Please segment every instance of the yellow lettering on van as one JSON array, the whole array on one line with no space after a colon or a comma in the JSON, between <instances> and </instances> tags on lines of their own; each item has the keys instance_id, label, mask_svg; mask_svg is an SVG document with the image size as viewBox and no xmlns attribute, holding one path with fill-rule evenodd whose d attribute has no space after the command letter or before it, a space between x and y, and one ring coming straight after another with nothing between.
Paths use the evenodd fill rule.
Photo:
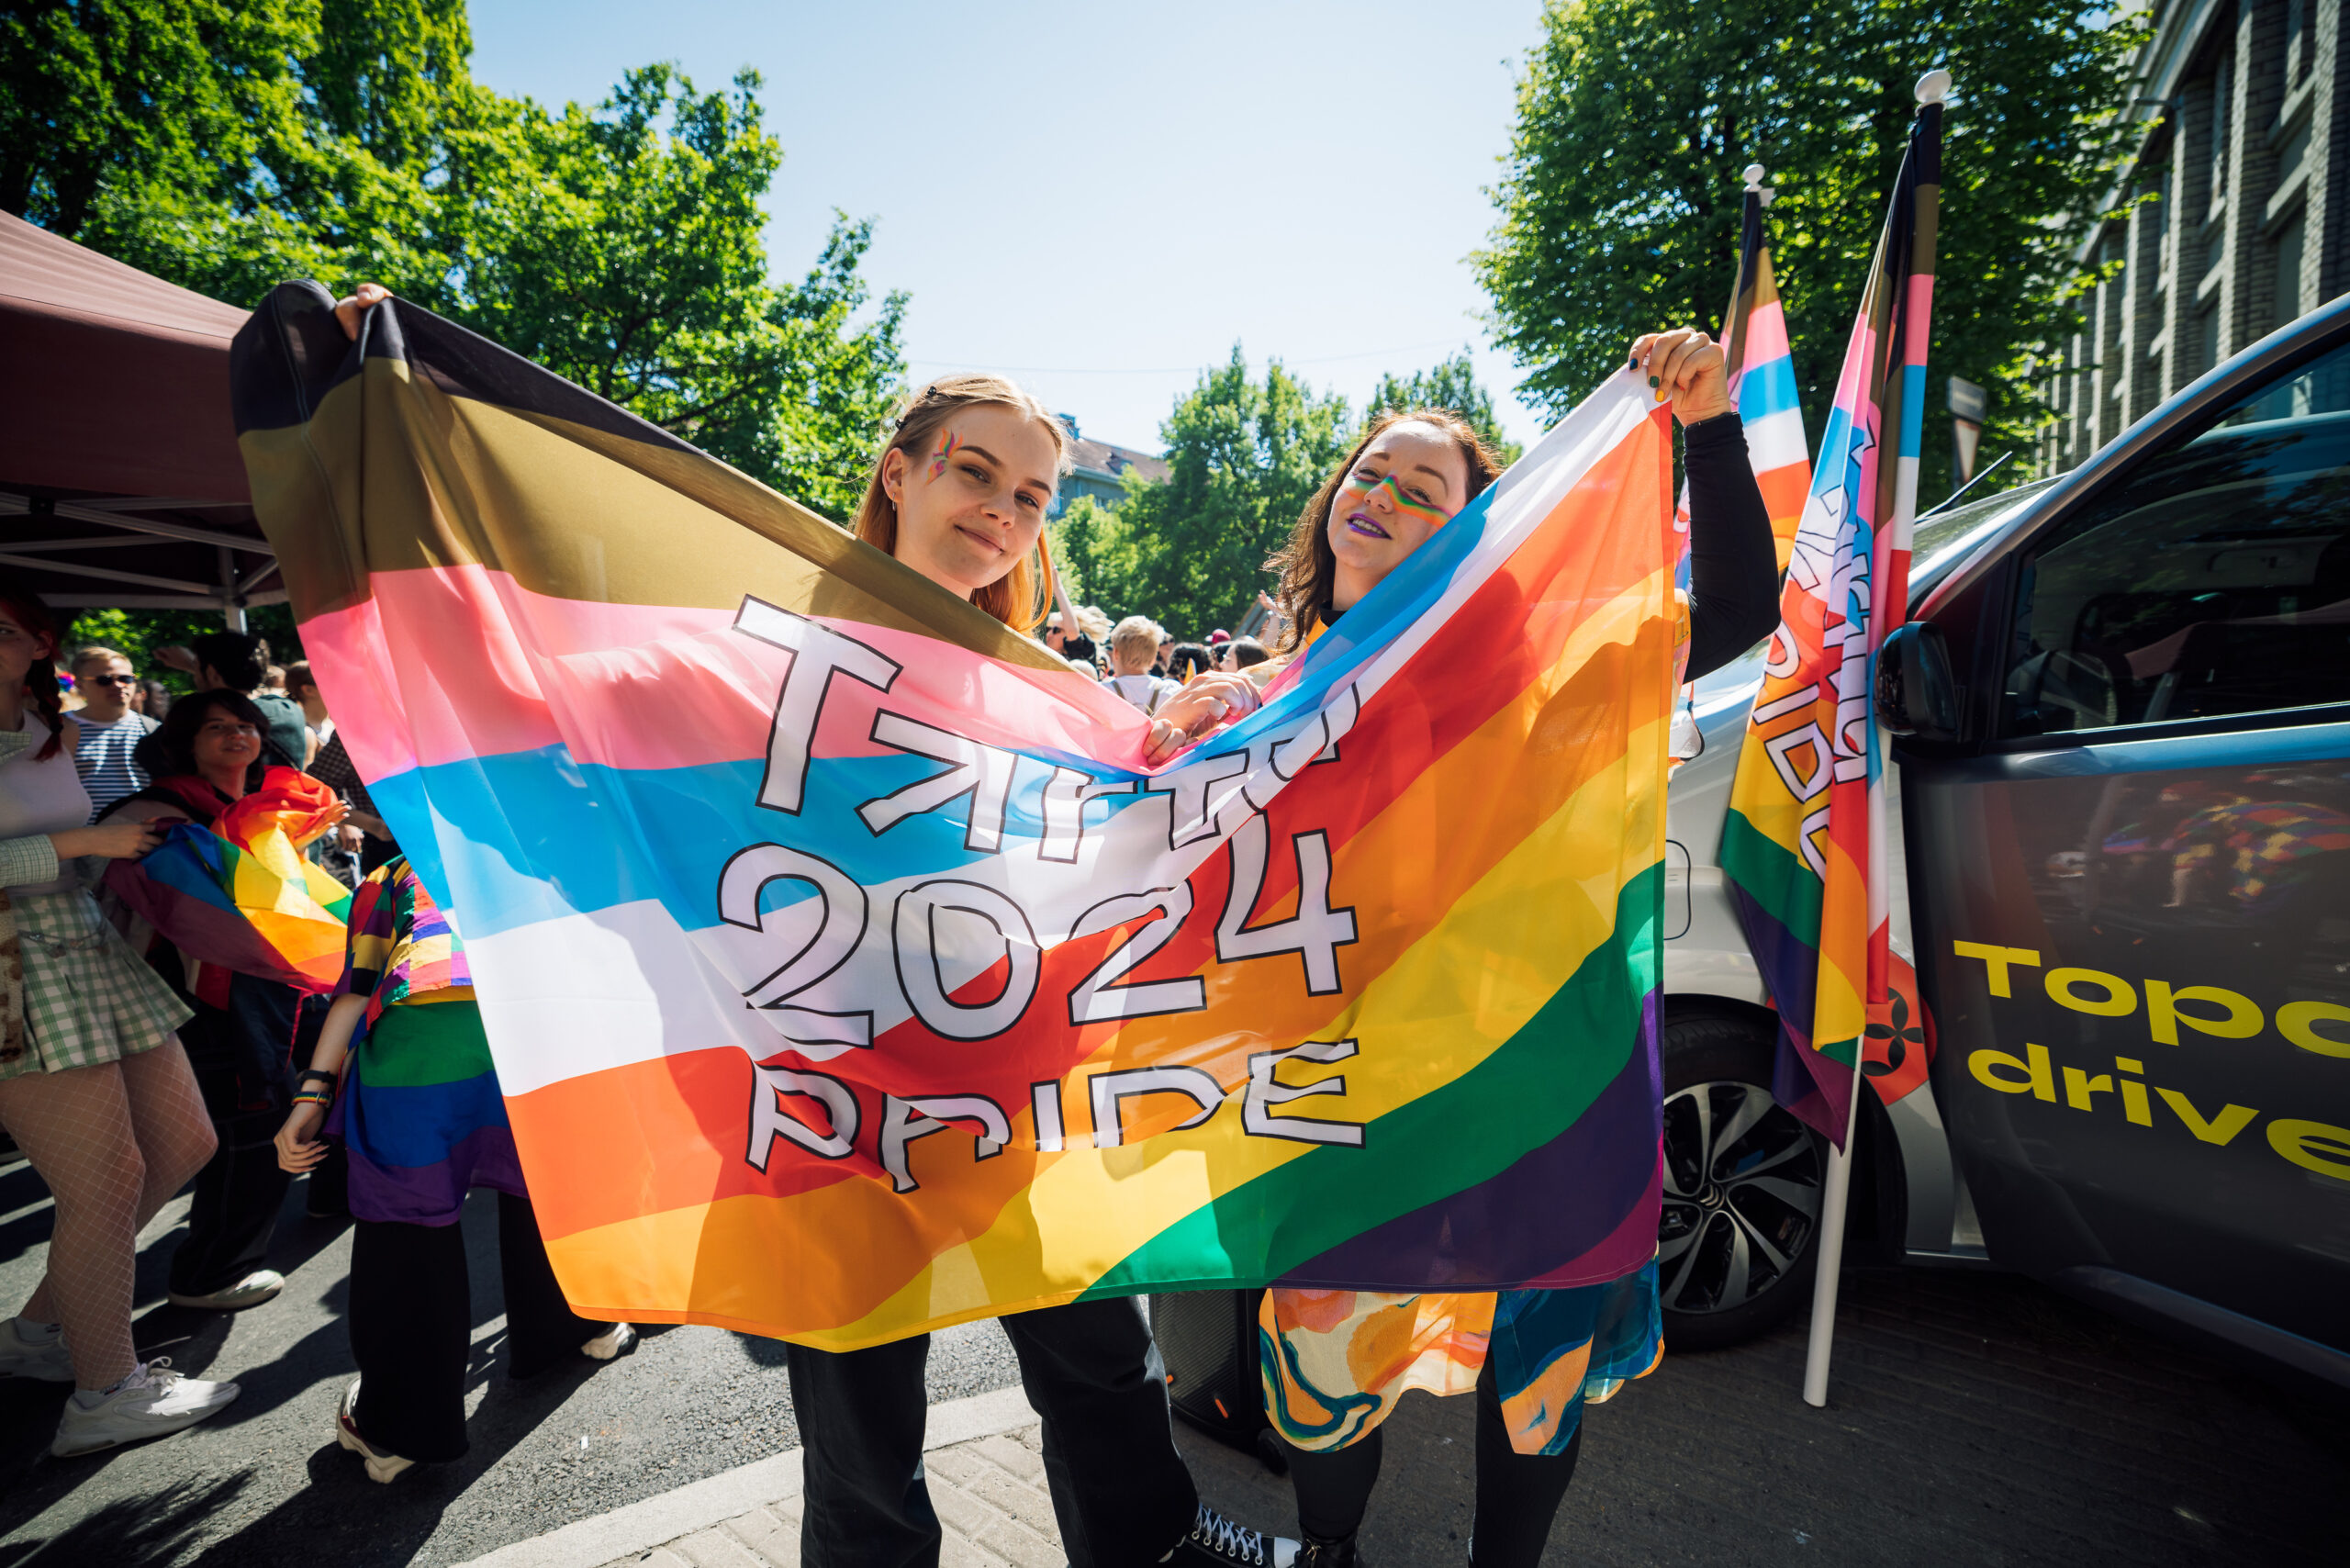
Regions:
<instances>
[{"instance_id":1,"label":"yellow lettering on van","mask_svg":"<svg viewBox=\"0 0 2350 1568\"><path fill-rule=\"evenodd\" d=\"M2099 1074L2092 1077L2080 1069L2068 1066L2061 1070L2064 1081L2065 1103L2072 1108L2084 1111L2094 1111L2093 1097L2098 1092L2111 1092L2114 1089L2114 1077L2110 1074Z\"/></svg>"},{"instance_id":2,"label":"yellow lettering on van","mask_svg":"<svg viewBox=\"0 0 2350 1568\"><path fill-rule=\"evenodd\" d=\"M2185 1094L2165 1087L2157 1087L2155 1092L2196 1137L2202 1141L2224 1147L2257 1116L2256 1110L2231 1103L2223 1107L2215 1118L2206 1121Z\"/></svg>"},{"instance_id":3,"label":"yellow lettering on van","mask_svg":"<svg viewBox=\"0 0 2350 1568\"><path fill-rule=\"evenodd\" d=\"M1982 1084L1999 1092L2014 1094L2028 1093L2053 1103L2057 1096L2049 1050L2041 1045L2026 1043L2024 1058L1994 1049L1978 1049L1968 1056L1968 1070Z\"/></svg>"},{"instance_id":4,"label":"yellow lettering on van","mask_svg":"<svg viewBox=\"0 0 2350 1568\"><path fill-rule=\"evenodd\" d=\"M1986 964L1990 996L2004 998L2011 997L2009 968L2010 964L2037 967L2042 963L2039 952L2032 950L1954 940L1953 950L1958 958L1982 959Z\"/></svg>"},{"instance_id":5,"label":"yellow lettering on van","mask_svg":"<svg viewBox=\"0 0 2350 1568\"><path fill-rule=\"evenodd\" d=\"M2350 1039L2333 1038L2319 1033L2314 1025L2320 1021L2350 1022L2350 1007L2317 1000L2303 1000L2287 1003L2277 1011L2276 1025L2279 1033L2299 1048L2326 1056L2350 1059Z\"/></svg>"},{"instance_id":6,"label":"yellow lettering on van","mask_svg":"<svg viewBox=\"0 0 2350 1568\"><path fill-rule=\"evenodd\" d=\"M2150 1035L2158 1044L2179 1045L2177 1026L2180 1022L2199 1032L2222 1038L2248 1038L2260 1033L2264 1025L2262 1010L2247 997L2221 988L2207 986L2173 987L2156 979L2144 982ZM2213 1018L2182 1010L2177 1003L2187 1002L2216 1004L2226 1012L2225 1018Z\"/></svg>"},{"instance_id":7,"label":"yellow lettering on van","mask_svg":"<svg viewBox=\"0 0 2350 1568\"><path fill-rule=\"evenodd\" d=\"M2097 1015L2120 1016L2133 1012L2137 1004L2136 991L2125 980L2094 969L2067 967L2049 970L2043 981L2050 999L2069 1009ZM2076 986L2087 985L2106 993L2098 999L2084 999L2075 992Z\"/></svg>"},{"instance_id":8,"label":"yellow lettering on van","mask_svg":"<svg viewBox=\"0 0 2350 1568\"><path fill-rule=\"evenodd\" d=\"M2350 1181L2350 1129L2306 1120L2278 1118L2270 1121L2265 1132L2275 1151L2291 1162L2323 1175Z\"/></svg>"},{"instance_id":9,"label":"yellow lettering on van","mask_svg":"<svg viewBox=\"0 0 2350 1568\"><path fill-rule=\"evenodd\" d=\"M2153 1124L2146 1084L2139 1078L2121 1077L2117 1087L2123 1102L2125 1119L2136 1126L2151 1127ZM2141 1061L2135 1058L2117 1057L2115 1062L2118 1071L2124 1073L2143 1073L2144 1070Z\"/></svg>"}]
</instances>

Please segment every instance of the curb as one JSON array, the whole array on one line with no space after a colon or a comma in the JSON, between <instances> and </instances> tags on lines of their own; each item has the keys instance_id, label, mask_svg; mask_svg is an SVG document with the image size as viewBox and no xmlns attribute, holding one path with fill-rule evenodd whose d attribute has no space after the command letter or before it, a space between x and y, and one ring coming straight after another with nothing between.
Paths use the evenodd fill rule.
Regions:
<instances>
[{"instance_id":1,"label":"curb","mask_svg":"<svg viewBox=\"0 0 2350 1568\"><path fill-rule=\"evenodd\" d=\"M794 1449L565 1527L540 1537L509 1544L463 1564L458 1568L595 1568L733 1518L760 1506L799 1495L802 1488L801 1450ZM1020 1385L930 1406L923 1448L927 1451L1027 1426L1038 1419Z\"/></svg>"}]
</instances>

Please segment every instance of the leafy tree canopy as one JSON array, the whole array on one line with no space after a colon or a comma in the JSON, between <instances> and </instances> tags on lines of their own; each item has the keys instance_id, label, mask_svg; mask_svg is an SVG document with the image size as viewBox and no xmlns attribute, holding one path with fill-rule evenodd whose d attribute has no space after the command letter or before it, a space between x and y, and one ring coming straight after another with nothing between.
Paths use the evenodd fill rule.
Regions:
<instances>
[{"instance_id":1,"label":"leafy tree canopy","mask_svg":"<svg viewBox=\"0 0 2350 1568\"><path fill-rule=\"evenodd\" d=\"M1516 462L1523 448L1506 438L1495 415L1492 395L1476 381L1470 353L1465 347L1460 353L1426 371L1404 376L1384 373L1366 409L1366 421L1390 410L1441 409L1457 414L1476 430L1507 464Z\"/></svg>"},{"instance_id":2,"label":"leafy tree canopy","mask_svg":"<svg viewBox=\"0 0 2350 1568\"><path fill-rule=\"evenodd\" d=\"M1214 627L1233 628L1270 582L1264 560L1285 542L1312 495L1348 452L1363 428L1342 396L1315 392L1275 360L1255 379L1238 345L1225 364L1203 372L1195 387L1179 398L1160 431L1169 471L1163 480L1147 483L1129 474L1125 499L1113 508L1079 498L1054 524L1053 546L1087 599L1117 618L1135 613L1150 615L1181 636L1200 636ZM1515 460L1517 448L1502 441L1489 392L1478 384L1467 353L1409 376L1383 375L1370 410L1434 407L1459 412Z\"/></svg>"},{"instance_id":3,"label":"leafy tree canopy","mask_svg":"<svg viewBox=\"0 0 2350 1568\"><path fill-rule=\"evenodd\" d=\"M166 278L234 302L251 302L284 277L311 275L342 290L373 278L607 397L838 520L853 508L882 415L903 378L901 293L874 301L861 270L872 226L837 214L828 244L804 279L770 282L761 207L783 153L764 128L755 72L707 95L666 64L631 71L602 104L551 109L496 94L469 77L470 36L463 0L38 0L0 18L0 206Z\"/></svg>"},{"instance_id":4,"label":"leafy tree canopy","mask_svg":"<svg viewBox=\"0 0 2350 1568\"><path fill-rule=\"evenodd\" d=\"M1945 0L1930 7L1897 0L1742 0L1736 6L1669 6L1653 0L1547 0L1543 35L1520 79L1517 126L1495 197L1501 217L1490 248L1474 257L1502 342L1531 374L1520 395L1561 413L1600 379L1631 337L1665 325L1691 322L1718 332L1735 270L1742 168L1762 162L1779 195L1768 212L1805 408L1816 431L1825 414L1915 107L1914 81L1938 64L1956 78L1945 121L1932 366L1994 389L1986 448L2028 442L2036 417L2022 370L2031 346L2070 334L2080 277L2071 260L2119 151L2121 62L2143 25L2084 0ZM1937 498L1949 487L1948 442L1927 442L1921 495Z\"/></svg>"}]
</instances>

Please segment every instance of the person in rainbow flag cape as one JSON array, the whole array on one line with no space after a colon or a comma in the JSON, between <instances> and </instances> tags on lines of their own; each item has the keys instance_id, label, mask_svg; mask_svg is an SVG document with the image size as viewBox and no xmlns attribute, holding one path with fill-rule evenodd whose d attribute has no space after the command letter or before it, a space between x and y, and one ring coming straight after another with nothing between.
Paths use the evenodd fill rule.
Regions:
<instances>
[{"instance_id":1,"label":"person in rainbow flag cape","mask_svg":"<svg viewBox=\"0 0 2350 1568\"><path fill-rule=\"evenodd\" d=\"M232 359L240 440L314 667L358 768L438 906L463 927L479 1009L551 1263L574 1309L598 1320L703 1321L785 1338L808 1456L810 1562L924 1561L938 1539L918 1469L925 1330L1000 1316L1045 1420L1047 1473L1073 1562L1293 1562L1298 1554L1200 1506L1172 1446L1134 1294L1250 1284L1404 1293L1583 1288L1637 1277L1654 1255L1659 1185L1655 1036L1666 738L1684 610L1673 591L1669 413L1639 376L1617 376L1328 626L1262 693L1240 676L1195 677L1203 714L1174 737L1024 636L1051 598L1041 528L1065 459L1058 422L1018 388L990 377L934 384L911 400L884 443L854 536L559 379L400 301L351 302L349 342L320 289L287 285L246 326ZM1153 740L1198 741L1160 762Z\"/></svg>"},{"instance_id":2,"label":"person in rainbow flag cape","mask_svg":"<svg viewBox=\"0 0 2350 1568\"><path fill-rule=\"evenodd\" d=\"M151 783L111 805L99 820L150 821L162 828L162 842L147 858L113 864L105 886L139 920L133 935L152 967L195 1013L180 1032L218 1135L219 1147L196 1180L188 1233L173 1257L168 1294L175 1305L234 1311L269 1301L284 1288L284 1277L264 1263L288 1181L268 1144L291 1094L292 1063L305 998L320 996L334 985L349 892L300 852L340 823L346 809L330 790L292 767L263 766L264 717L245 695L223 688L180 699L137 754Z\"/></svg>"},{"instance_id":3,"label":"person in rainbow flag cape","mask_svg":"<svg viewBox=\"0 0 2350 1568\"><path fill-rule=\"evenodd\" d=\"M1285 1441L1310 1561L1339 1568L1357 1562L1355 1540L1382 1466L1382 1423L1410 1388L1477 1397L1476 1510L1470 1554L1474 1563L1509 1568L1539 1562L1580 1454L1582 1408L1652 1370L1663 1354L1654 1261L1606 1282L1485 1292L1387 1292L1277 1285L1261 1300L1259 1338L1266 1412ZM1278 657L1257 668L1277 691L1292 661L1329 636L1350 633L1353 615L1493 483L1499 466L1471 426L1455 414L1422 409L1377 421L1309 502L1276 566L1291 633ZM1687 543L1686 616L1675 629L1673 659L1701 676L1741 654L1770 624L1773 568L1768 516L1724 373L1724 354L1701 332L1675 331L1637 341L1626 379L1643 376L1685 429L1689 498L1675 524ZM1187 692L1161 710L1162 722L1178 729L1207 713L1217 695Z\"/></svg>"},{"instance_id":4,"label":"person in rainbow flag cape","mask_svg":"<svg viewBox=\"0 0 2350 1568\"><path fill-rule=\"evenodd\" d=\"M1785 571L1780 621L1745 734L1723 834L1721 863L1751 947L1781 1021L1781 1053L1774 1093L1782 1104L1844 1148L1854 1112L1853 1087L1872 1025L1884 1029L1892 996L1884 741L1871 708L1873 661L1886 636L1906 619L1910 530L1915 516L1938 213L1940 128L1946 73L1920 84L1921 105L1894 191L1819 448L1820 457ZM1825 1225L1836 1230L1841 1198L1833 1198Z\"/></svg>"}]
</instances>

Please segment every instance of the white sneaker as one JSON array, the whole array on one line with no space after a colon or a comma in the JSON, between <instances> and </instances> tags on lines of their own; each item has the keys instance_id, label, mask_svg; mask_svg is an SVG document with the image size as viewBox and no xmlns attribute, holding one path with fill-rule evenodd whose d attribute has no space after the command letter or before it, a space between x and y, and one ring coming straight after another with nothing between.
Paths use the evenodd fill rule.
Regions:
<instances>
[{"instance_id":1,"label":"white sneaker","mask_svg":"<svg viewBox=\"0 0 2350 1568\"><path fill-rule=\"evenodd\" d=\"M137 1367L93 1408L84 1408L77 1398L69 1396L50 1451L56 1457L71 1457L171 1433L199 1422L230 1404L241 1392L236 1383L197 1381L170 1370L170 1357L158 1357Z\"/></svg>"},{"instance_id":2,"label":"white sneaker","mask_svg":"<svg viewBox=\"0 0 2350 1568\"><path fill-rule=\"evenodd\" d=\"M27 1340L20 1335L16 1318L0 1319L0 1377L21 1377L50 1383L73 1383L74 1375L62 1333L41 1341Z\"/></svg>"},{"instance_id":3,"label":"white sneaker","mask_svg":"<svg viewBox=\"0 0 2350 1568\"><path fill-rule=\"evenodd\" d=\"M282 1274L271 1270L258 1270L223 1290L201 1295L168 1292L168 1299L173 1305L206 1310L236 1311L260 1305L273 1299L284 1289L285 1282Z\"/></svg>"},{"instance_id":4,"label":"white sneaker","mask_svg":"<svg viewBox=\"0 0 2350 1568\"><path fill-rule=\"evenodd\" d=\"M603 1334L582 1344L579 1348L582 1353L598 1361L610 1361L629 1350L636 1341L637 1335L630 1323L616 1323Z\"/></svg>"},{"instance_id":5,"label":"white sneaker","mask_svg":"<svg viewBox=\"0 0 2350 1568\"><path fill-rule=\"evenodd\" d=\"M354 1380L341 1400L337 1416L337 1440L342 1449L363 1455L368 1478L379 1484L388 1484L416 1463L412 1460L374 1449L358 1434L353 1417L356 1399L363 1380Z\"/></svg>"}]
</instances>

